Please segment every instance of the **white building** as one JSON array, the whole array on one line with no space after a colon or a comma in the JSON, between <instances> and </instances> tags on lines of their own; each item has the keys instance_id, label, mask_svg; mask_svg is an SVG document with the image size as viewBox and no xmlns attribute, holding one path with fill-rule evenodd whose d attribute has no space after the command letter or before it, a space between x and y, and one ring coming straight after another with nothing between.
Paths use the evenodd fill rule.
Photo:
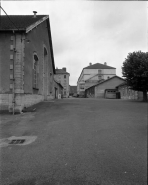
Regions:
<instances>
[{"instance_id":1,"label":"white building","mask_svg":"<svg viewBox=\"0 0 148 185\"><path fill-rule=\"evenodd\" d=\"M63 91L63 97L69 97L69 77L70 75L67 71L66 73L66 68L58 69L57 67L56 70L55 78L59 83L60 81L60 83L63 87L64 88Z\"/></svg>"},{"instance_id":2,"label":"white building","mask_svg":"<svg viewBox=\"0 0 148 185\"><path fill-rule=\"evenodd\" d=\"M79 78L77 82L77 93L80 95L84 95L85 91L86 88L87 90L87 88L100 82L101 81L105 80L112 77L116 75L116 68L108 66L107 65L106 63L102 64L98 63L92 65L90 62L90 65L82 69L82 71Z\"/></svg>"}]
</instances>

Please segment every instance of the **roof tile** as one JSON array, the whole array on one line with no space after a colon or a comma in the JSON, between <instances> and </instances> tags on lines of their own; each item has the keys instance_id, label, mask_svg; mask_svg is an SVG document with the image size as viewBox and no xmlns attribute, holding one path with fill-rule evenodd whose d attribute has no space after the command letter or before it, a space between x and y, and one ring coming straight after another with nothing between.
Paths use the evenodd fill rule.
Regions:
<instances>
[{"instance_id":1,"label":"roof tile","mask_svg":"<svg viewBox=\"0 0 148 185\"><path fill-rule=\"evenodd\" d=\"M5 15L1 15L0 18L0 31L17 29L22 30L26 30L27 27L38 21L42 18L48 15L36 15L36 18L34 18L34 15L9 15L9 17Z\"/></svg>"}]
</instances>

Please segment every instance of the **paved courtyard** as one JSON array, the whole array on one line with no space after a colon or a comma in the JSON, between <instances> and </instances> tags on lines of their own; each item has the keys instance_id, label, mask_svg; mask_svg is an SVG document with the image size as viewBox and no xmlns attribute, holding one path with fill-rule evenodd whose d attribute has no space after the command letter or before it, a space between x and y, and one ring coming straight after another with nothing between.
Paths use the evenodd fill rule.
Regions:
<instances>
[{"instance_id":1,"label":"paved courtyard","mask_svg":"<svg viewBox=\"0 0 148 185\"><path fill-rule=\"evenodd\" d=\"M19 115L1 115L0 136L1 141L0 146L0 168L1 172L0 181L0 185L147 185L147 112L147 103L122 100L91 99L72 98L39 103L35 106L36 110ZM30 136L36 138L29 143L24 144L8 144L8 138L30 138ZM2 145L2 138L7 143L6 145Z\"/></svg>"}]
</instances>

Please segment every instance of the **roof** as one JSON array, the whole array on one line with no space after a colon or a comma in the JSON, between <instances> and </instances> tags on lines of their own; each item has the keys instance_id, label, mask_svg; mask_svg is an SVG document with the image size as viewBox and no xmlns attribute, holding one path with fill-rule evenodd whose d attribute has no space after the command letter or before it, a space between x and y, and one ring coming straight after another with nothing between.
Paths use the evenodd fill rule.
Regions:
<instances>
[{"instance_id":1,"label":"roof","mask_svg":"<svg viewBox=\"0 0 148 185\"><path fill-rule=\"evenodd\" d=\"M96 86L106 82L114 78L118 78L124 80L124 79L116 75L112 77L103 81L101 81L97 84L93 85L92 86L87 88L86 91L88 89Z\"/></svg>"},{"instance_id":2,"label":"roof","mask_svg":"<svg viewBox=\"0 0 148 185\"><path fill-rule=\"evenodd\" d=\"M63 88L62 84L59 82L54 78L55 83L56 83L62 88Z\"/></svg>"},{"instance_id":3,"label":"roof","mask_svg":"<svg viewBox=\"0 0 148 185\"><path fill-rule=\"evenodd\" d=\"M116 69L116 68L105 65L100 63L95 63L97 64L90 65L82 69Z\"/></svg>"},{"instance_id":4,"label":"roof","mask_svg":"<svg viewBox=\"0 0 148 185\"><path fill-rule=\"evenodd\" d=\"M55 72L56 70L56 74L70 74L62 69L56 69Z\"/></svg>"},{"instance_id":5,"label":"roof","mask_svg":"<svg viewBox=\"0 0 148 185\"><path fill-rule=\"evenodd\" d=\"M0 18L0 31L9 31L14 30L25 31L31 26L35 24L35 26L36 26L48 18L50 17L47 15L36 15L35 19L34 16L35 15L9 15L9 17L5 15L1 15Z\"/></svg>"},{"instance_id":6,"label":"roof","mask_svg":"<svg viewBox=\"0 0 148 185\"><path fill-rule=\"evenodd\" d=\"M117 89L105 89L105 91L109 91L112 90L117 91Z\"/></svg>"},{"instance_id":7,"label":"roof","mask_svg":"<svg viewBox=\"0 0 148 185\"><path fill-rule=\"evenodd\" d=\"M120 84L121 85L116 86L116 88L127 85L127 82L124 82Z\"/></svg>"}]
</instances>

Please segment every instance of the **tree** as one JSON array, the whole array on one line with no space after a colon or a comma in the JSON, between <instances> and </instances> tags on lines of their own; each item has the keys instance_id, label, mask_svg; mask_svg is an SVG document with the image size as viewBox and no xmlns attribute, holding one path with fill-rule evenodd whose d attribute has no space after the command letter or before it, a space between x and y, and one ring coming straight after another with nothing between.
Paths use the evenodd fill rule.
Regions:
<instances>
[{"instance_id":1,"label":"tree","mask_svg":"<svg viewBox=\"0 0 148 185\"><path fill-rule=\"evenodd\" d=\"M129 86L134 90L138 91L142 91L143 93L143 101L147 101L148 83L148 52L144 53L144 52L139 51L137 52L129 53L127 57L123 63L122 72L123 76L123 78L124 76L128 86Z\"/></svg>"}]
</instances>

